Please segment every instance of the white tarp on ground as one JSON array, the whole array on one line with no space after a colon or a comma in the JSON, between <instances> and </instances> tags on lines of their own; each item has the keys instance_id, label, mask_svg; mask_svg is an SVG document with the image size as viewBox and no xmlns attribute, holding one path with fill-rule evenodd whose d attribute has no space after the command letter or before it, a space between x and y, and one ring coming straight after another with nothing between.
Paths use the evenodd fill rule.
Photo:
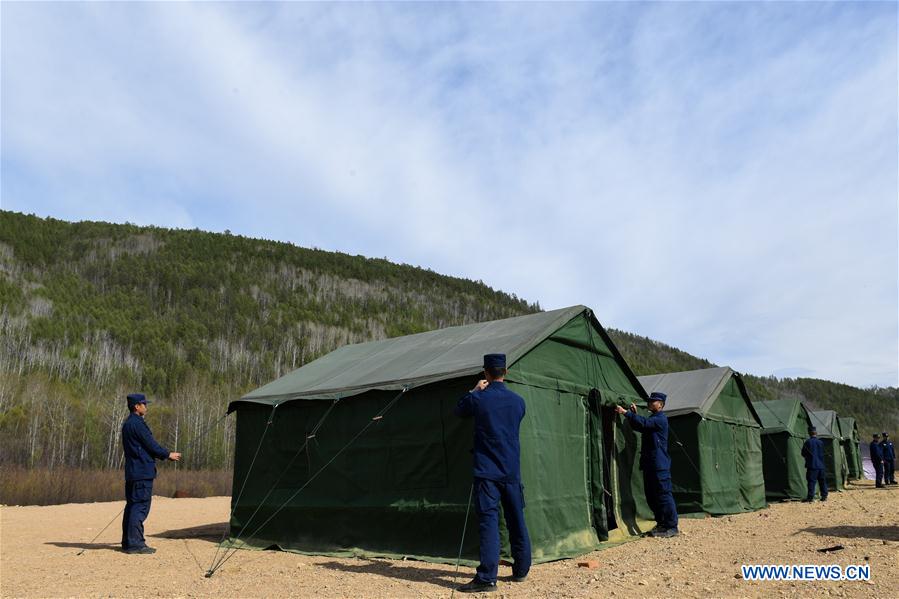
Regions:
<instances>
[{"instance_id":1,"label":"white tarp on ground","mask_svg":"<svg viewBox=\"0 0 899 599\"><path fill-rule=\"evenodd\" d=\"M859 442L859 449L865 478L869 480L876 480L875 471L870 456L870 448L869 443L863 442Z\"/></svg>"}]
</instances>

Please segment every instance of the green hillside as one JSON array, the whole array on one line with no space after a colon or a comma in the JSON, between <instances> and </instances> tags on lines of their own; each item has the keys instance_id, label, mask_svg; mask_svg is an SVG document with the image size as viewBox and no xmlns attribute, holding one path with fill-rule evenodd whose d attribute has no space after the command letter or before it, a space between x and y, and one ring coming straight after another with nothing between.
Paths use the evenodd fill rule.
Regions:
<instances>
[{"instance_id":1,"label":"green hillside","mask_svg":"<svg viewBox=\"0 0 899 599\"><path fill-rule=\"evenodd\" d=\"M149 417L162 442L181 449L195 441L219 419L228 400L345 344L539 311L539 306L474 281L443 276L425 269L362 257L225 234L90 222L72 223L0 211L0 423L1 463L35 466L116 467L122 462L118 436L125 393L139 388L156 400ZM865 390L808 379L782 381L749 377L751 391L761 398L796 396L855 415L863 427L897 428L896 389ZM708 367L711 363L646 338L618 331L609 332L638 374ZM189 451L188 466L227 467L233 424L229 418Z\"/></svg>"}]
</instances>

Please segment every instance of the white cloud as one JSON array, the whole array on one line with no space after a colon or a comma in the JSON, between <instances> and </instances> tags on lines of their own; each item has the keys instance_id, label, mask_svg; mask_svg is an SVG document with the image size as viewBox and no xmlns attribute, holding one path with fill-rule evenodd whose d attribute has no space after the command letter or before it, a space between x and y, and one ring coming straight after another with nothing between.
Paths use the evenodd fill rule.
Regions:
<instances>
[{"instance_id":1,"label":"white cloud","mask_svg":"<svg viewBox=\"0 0 899 599\"><path fill-rule=\"evenodd\" d=\"M610 325L653 337L734 368L765 375L783 369L859 384L897 384L897 356L896 8L888 5L408 5L221 4L13 5L3 7L3 207L69 218L96 218L224 230L392 259L482 280L550 307L586 302Z\"/></svg>"}]
</instances>

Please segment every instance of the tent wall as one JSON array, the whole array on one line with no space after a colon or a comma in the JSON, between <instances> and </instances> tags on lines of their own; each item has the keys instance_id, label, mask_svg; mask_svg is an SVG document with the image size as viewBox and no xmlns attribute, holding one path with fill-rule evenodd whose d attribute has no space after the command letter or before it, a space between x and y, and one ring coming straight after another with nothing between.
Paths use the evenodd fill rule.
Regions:
<instances>
[{"instance_id":1,"label":"tent wall","mask_svg":"<svg viewBox=\"0 0 899 599\"><path fill-rule=\"evenodd\" d=\"M369 392L337 404L306 449L297 455L307 436L326 411L330 402L312 401L288 402L277 408L262 444L258 444L272 409L247 403L239 408L232 507L237 506L231 522L231 537L260 549L274 544L284 549L327 554L365 554L439 556L456 553L472 477L469 454L471 425L452 416L452 407L465 384L457 380L453 385L435 386L410 391L398 404L327 466L313 482L291 501L290 497L333 457L396 395L391 392ZM464 551L468 557L476 552L476 541L469 540ZM251 464L253 469L244 489L240 492ZM258 528L284 504L274 519ZM257 445L260 454L253 460Z\"/></svg>"},{"instance_id":2,"label":"tent wall","mask_svg":"<svg viewBox=\"0 0 899 599\"><path fill-rule=\"evenodd\" d=\"M849 438L841 441L844 455L846 459L847 478L850 480L855 480L861 478L860 466L858 456L858 443Z\"/></svg>"},{"instance_id":3,"label":"tent wall","mask_svg":"<svg viewBox=\"0 0 899 599\"><path fill-rule=\"evenodd\" d=\"M703 416L688 414L669 419L670 428L669 451L672 458L672 477L675 500L680 513L704 512L714 514L728 514L760 509L766 506L760 431L758 423L733 376Z\"/></svg>"},{"instance_id":4,"label":"tent wall","mask_svg":"<svg viewBox=\"0 0 899 599\"><path fill-rule=\"evenodd\" d=\"M769 501L800 500L806 497L807 489L804 459L801 454L801 449L804 439L786 432L762 435L763 462L766 496Z\"/></svg>"},{"instance_id":5,"label":"tent wall","mask_svg":"<svg viewBox=\"0 0 899 599\"><path fill-rule=\"evenodd\" d=\"M832 490L839 491L844 489L848 473L845 453L841 444L841 436L838 415L833 410L810 411L811 422L817 427L817 436L823 443L825 451L825 466L828 488Z\"/></svg>"},{"instance_id":6,"label":"tent wall","mask_svg":"<svg viewBox=\"0 0 899 599\"><path fill-rule=\"evenodd\" d=\"M631 448L639 448L639 437L614 412L613 405L642 401L634 381L622 368L611 341L601 333L596 323L586 316L571 320L511 366L507 377L512 389L525 397L529 412L522 429L522 473L525 485L545 487L547 497L545 547L539 548L533 540L532 516L526 511L535 560L540 561L581 554L593 548L610 537L609 522L618 529L618 535L638 534L640 520L648 511L643 494L636 495L630 487L619 480L630 478L633 466ZM580 430L570 429L568 443L579 436L582 444L571 451L580 451L580 462L572 455L562 455L555 461L545 459L547 444L557 443L540 430L541 419L548 418L566 402L577 409L583 418ZM578 504L565 509L576 515L576 525L564 530L555 523L551 514L565 504L552 498L554 493ZM538 390L544 397L546 416L532 415L528 389ZM574 485L577 480L578 489L561 487L546 476L551 469ZM563 464L580 464L582 472L580 477ZM598 397L590 399L590 389L599 390ZM534 438L528 442L527 430L534 430ZM609 503L606 490L614 497ZM529 460L532 455L538 456L538 460ZM533 505L528 494L528 506ZM607 433L614 438L606 440Z\"/></svg>"},{"instance_id":7,"label":"tent wall","mask_svg":"<svg viewBox=\"0 0 899 599\"><path fill-rule=\"evenodd\" d=\"M756 510L765 507L765 496L761 444L759 429L710 420L703 420L699 427L700 467L702 479L702 511L713 514L725 514Z\"/></svg>"},{"instance_id":8,"label":"tent wall","mask_svg":"<svg viewBox=\"0 0 899 599\"><path fill-rule=\"evenodd\" d=\"M691 414L670 419L669 453L672 459L672 479L675 500L679 514L704 512L714 514L729 514L756 510L765 507L765 488L760 434L757 428L704 419L697 415Z\"/></svg>"},{"instance_id":9,"label":"tent wall","mask_svg":"<svg viewBox=\"0 0 899 599\"><path fill-rule=\"evenodd\" d=\"M268 405L238 403L231 540L262 548L275 545L285 549L318 554L408 556L452 563L457 555L471 483L473 421L453 416L456 401L477 381L466 377L443 381L413 389L332 462L297 497L289 498L349 442L397 394L392 391L369 391L338 402L307 448L291 461L332 402L320 400L292 400L275 409L271 427L265 426L273 411ZM610 521L618 535L636 534L645 499L629 484L640 439L611 411L612 404L639 401L641 393L621 366L615 353L587 315L578 316L511 365L507 379L509 387L524 397L528 412L521 429L522 475L527 505L525 511L536 563L589 552L611 536ZM472 514L462 557L477 560L476 515ZM256 529L286 502L285 507L260 530ZM508 555L507 534L501 529L504 551ZM601 392L592 399L588 391L595 387ZM252 473L240 492L252 462ZM606 500L608 490L615 500Z\"/></svg>"},{"instance_id":10,"label":"tent wall","mask_svg":"<svg viewBox=\"0 0 899 599\"><path fill-rule=\"evenodd\" d=\"M762 444L766 497L770 500L782 501L804 499L807 493L807 487L804 458L801 453L802 446L808 437L808 429L811 424L809 413L803 404L798 400L778 400L753 403L762 421Z\"/></svg>"},{"instance_id":11,"label":"tent wall","mask_svg":"<svg viewBox=\"0 0 899 599\"><path fill-rule=\"evenodd\" d=\"M734 446L743 449L736 452L737 460L737 472L740 488L740 505L743 511L752 511L767 507L763 469L763 458L761 446L761 436L759 427L743 426L733 426L732 430L734 441Z\"/></svg>"},{"instance_id":12,"label":"tent wall","mask_svg":"<svg viewBox=\"0 0 899 599\"><path fill-rule=\"evenodd\" d=\"M673 494L679 514L704 512L704 493L703 486L706 482L702 478L699 431L704 421L698 414L686 414L673 418L669 418L669 454L671 458L671 471Z\"/></svg>"},{"instance_id":13,"label":"tent wall","mask_svg":"<svg viewBox=\"0 0 899 599\"><path fill-rule=\"evenodd\" d=\"M848 474L848 479L852 480L863 478L864 474L862 468L859 450L859 435L855 419L850 417L840 417L838 420L841 432L842 441Z\"/></svg>"},{"instance_id":14,"label":"tent wall","mask_svg":"<svg viewBox=\"0 0 899 599\"><path fill-rule=\"evenodd\" d=\"M845 489L846 471L846 458L839 438L822 438L825 451L825 463L827 483L830 490L836 490L840 491Z\"/></svg>"}]
</instances>

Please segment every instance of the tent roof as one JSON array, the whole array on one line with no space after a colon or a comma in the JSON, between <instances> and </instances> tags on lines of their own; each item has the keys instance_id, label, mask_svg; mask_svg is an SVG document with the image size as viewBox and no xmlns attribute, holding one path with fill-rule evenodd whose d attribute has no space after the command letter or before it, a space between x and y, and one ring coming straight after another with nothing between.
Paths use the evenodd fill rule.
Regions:
<instances>
[{"instance_id":1,"label":"tent roof","mask_svg":"<svg viewBox=\"0 0 899 599\"><path fill-rule=\"evenodd\" d=\"M838 422L841 434L844 439L849 439L855 441L859 440L858 430L856 420L852 417L838 417Z\"/></svg>"},{"instance_id":2,"label":"tent roof","mask_svg":"<svg viewBox=\"0 0 899 599\"><path fill-rule=\"evenodd\" d=\"M820 438L832 438L841 439L842 437L840 433L837 413L832 410L823 410L819 411L810 412L811 421L817 430L817 436Z\"/></svg>"},{"instance_id":3,"label":"tent roof","mask_svg":"<svg viewBox=\"0 0 899 599\"><path fill-rule=\"evenodd\" d=\"M270 405L293 399L324 399L343 398L375 389L397 390L478 373L482 368L483 355L489 353L506 353L508 367L576 316L585 314L606 339L616 358L639 392L639 384L588 307L578 305L567 308L481 323L447 328L389 339L343 346L266 385L251 392L229 405L230 412L237 402L256 402Z\"/></svg>"},{"instance_id":4,"label":"tent roof","mask_svg":"<svg viewBox=\"0 0 899 599\"><path fill-rule=\"evenodd\" d=\"M728 367L717 367L705 369L641 376L638 379L648 394L654 391L666 392L667 398L664 412L670 417L691 413L696 413L705 416L729 380L734 377L750 411L756 420L760 420L749 400L749 396L739 374Z\"/></svg>"},{"instance_id":5,"label":"tent roof","mask_svg":"<svg viewBox=\"0 0 899 599\"><path fill-rule=\"evenodd\" d=\"M795 419L802 419L801 429L807 429L810 423L810 418L806 409L799 399L783 399L779 400L752 402L754 407L760 418L764 434L768 434L784 432L795 432Z\"/></svg>"}]
</instances>

